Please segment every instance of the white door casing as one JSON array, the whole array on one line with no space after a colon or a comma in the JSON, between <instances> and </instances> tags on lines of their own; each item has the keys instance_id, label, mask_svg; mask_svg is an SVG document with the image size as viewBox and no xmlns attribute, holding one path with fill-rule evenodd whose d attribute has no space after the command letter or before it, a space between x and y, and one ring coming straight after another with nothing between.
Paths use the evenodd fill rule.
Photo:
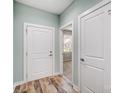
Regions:
<instances>
[{"instance_id":1,"label":"white door casing","mask_svg":"<svg viewBox=\"0 0 124 93\"><path fill-rule=\"evenodd\" d=\"M64 48L63 45L64 47L64 41L63 43L64 38L63 31L62 30L58 31L60 32L60 73L63 74L63 54L64 50L63 52Z\"/></svg>"},{"instance_id":2,"label":"white door casing","mask_svg":"<svg viewBox=\"0 0 124 93\"><path fill-rule=\"evenodd\" d=\"M64 77L68 80L68 83L69 81L72 85L74 81L73 78L74 74L73 76L74 72L74 52L75 54L74 49L74 25L73 20L69 22L59 28L59 31L60 35L59 33L60 41L60 73L63 74L63 56L64 48L64 44L63 40L64 38L63 29L68 26L71 25L72 25L72 78L71 82L68 78Z\"/></svg>"},{"instance_id":3,"label":"white door casing","mask_svg":"<svg viewBox=\"0 0 124 93\"><path fill-rule=\"evenodd\" d=\"M43 26L31 25L27 25L26 28L26 35L27 39L26 37L27 54L26 52L27 57L26 72L26 76L27 74L26 78L28 78L25 80L29 81L37 79L48 76L52 75L54 71L54 61L53 63L54 59L54 51L53 40L54 34L53 36L54 30L54 28L50 27Z\"/></svg>"},{"instance_id":4,"label":"white door casing","mask_svg":"<svg viewBox=\"0 0 124 93\"><path fill-rule=\"evenodd\" d=\"M110 3L106 5L101 7L94 11L80 18L80 60L81 58L80 65L80 87L81 93L110 93L110 68L110 37L111 39L110 32L110 11Z\"/></svg>"}]
</instances>

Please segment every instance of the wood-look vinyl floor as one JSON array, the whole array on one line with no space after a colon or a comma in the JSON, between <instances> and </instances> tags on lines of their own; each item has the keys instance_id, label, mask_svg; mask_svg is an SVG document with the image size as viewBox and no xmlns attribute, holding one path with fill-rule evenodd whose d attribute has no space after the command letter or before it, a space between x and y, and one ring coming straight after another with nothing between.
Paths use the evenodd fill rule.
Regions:
<instances>
[{"instance_id":1,"label":"wood-look vinyl floor","mask_svg":"<svg viewBox=\"0 0 124 93\"><path fill-rule=\"evenodd\" d=\"M64 76L65 76L70 80L72 80L72 61L64 61L63 68L63 72Z\"/></svg>"},{"instance_id":2,"label":"wood-look vinyl floor","mask_svg":"<svg viewBox=\"0 0 124 93\"><path fill-rule=\"evenodd\" d=\"M14 91L14 93L78 93L80 92L76 92L68 82L67 84L67 82L63 77L62 75L58 75L56 76L52 76L44 78L37 80L31 81L21 85L17 86L16 87Z\"/></svg>"}]
</instances>

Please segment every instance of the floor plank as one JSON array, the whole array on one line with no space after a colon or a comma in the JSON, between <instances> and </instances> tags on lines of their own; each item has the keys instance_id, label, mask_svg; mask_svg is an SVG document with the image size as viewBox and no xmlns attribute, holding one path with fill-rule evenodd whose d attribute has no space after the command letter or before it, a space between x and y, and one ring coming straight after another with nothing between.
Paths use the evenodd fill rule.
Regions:
<instances>
[{"instance_id":1,"label":"floor plank","mask_svg":"<svg viewBox=\"0 0 124 93\"><path fill-rule=\"evenodd\" d=\"M62 75L58 75L56 76L52 76L44 78L37 80L31 81L21 85L17 86L16 87L14 91L14 93L78 93L80 92L76 92L68 82L64 79Z\"/></svg>"},{"instance_id":2,"label":"floor plank","mask_svg":"<svg viewBox=\"0 0 124 93\"><path fill-rule=\"evenodd\" d=\"M64 76L65 76L70 80L72 80L72 61L64 61L63 64L63 72Z\"/></svg>"}]
</instances>

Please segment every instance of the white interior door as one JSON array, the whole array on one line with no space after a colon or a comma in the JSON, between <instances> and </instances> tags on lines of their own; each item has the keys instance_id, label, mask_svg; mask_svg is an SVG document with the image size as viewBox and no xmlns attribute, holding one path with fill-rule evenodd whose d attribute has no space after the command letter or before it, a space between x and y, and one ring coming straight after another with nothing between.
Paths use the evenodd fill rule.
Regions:
<instances>
[{"instance_id":1,"label":"white interior door","mask_svg":"<svg viewBox=\"0 0 124 93\"><path fill-rule=\"evenodd\" d=\"M80 77L81 81L81 93L110 93L110 4L109 4L105 6L101 8L100 8L84 17L82 17L80 23L81 21L81 51L80 58L81 56L80 67L81 73Z\"/></svg>"},{"instance_id":2,"label":"white interior door","mask_svg":"<svg viewBox=\"0 0 124 93\"><path fill-rule=\"evenodd\" d=\"M27 71L28 77L27 75L28 80L32 80L41 78L47 76L52 75L53 71L53 34L54 30L52 29L40 27L30 26L28 26L27 29L27 50L28 54L27 58L28 57Z\"/></svg>"}]
</instances>

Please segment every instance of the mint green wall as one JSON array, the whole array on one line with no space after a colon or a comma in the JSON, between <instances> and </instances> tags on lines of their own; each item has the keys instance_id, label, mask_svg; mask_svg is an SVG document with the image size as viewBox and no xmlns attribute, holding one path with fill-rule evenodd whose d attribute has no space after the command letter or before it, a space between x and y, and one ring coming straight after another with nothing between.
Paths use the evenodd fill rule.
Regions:
<instances>
[{"instance_id":1,"label":"mint green wall","mask_svg":"<svg viewBox=\"0 0 124 93\"><path fill-rule=\"evenodd\" d=\"M61 26L68 22L72 20L74 20L74 45L75 49L74 60L74 74L73 79L74 77L74 82L77 86L78 84L78 50L78 32L77 34L78 28L78 20L77 16L81 13L103 0L75 0L60 16L36 9L16 2L14 2L14 35L13 39L14 37L14 56L13 60L14 60L13 66L14 80L12 81L16 82L24 80L23 79L23 26L24 22L32 23L35 24L39 24L43 25L52 26L56 28L55 37L55 54L56 58L55 63L55 71L58 72L59 72L60 65L59 60L59 31L57 30L59 26Z\"/></svg>"},{"instance_id":2,"label":"mint green wall","mask_svg":"<svg viewBox=\"0 0 124 93\"><path fill-rule=\"evenodd\" d=\"M57 29L58 29L59 21L59 17L56 15L43 11L30 7L27 6L16 2L14 2L14 34L13 32L14 36L13 38L14 42L14 46L13 44L14 48L14 56L13 61L14 59L13 67L14 79L13 77L14 81L13 79L14 82L22 81L23 79L23 30L24 22L26 22L36 24L44 25L48 26L52 26L56 28L55 37L55 44L56 42L55 50L56 48L55 52L56 58L55 63L56 61L55 66L56 67L55 70L57 72L59 72L60 65L59 64L59 43L58 45L59 40L58 33L59 33Z\"/></svg>"},{"instance_id":3,"label":"mint green wall","mask_svg":"<svg viewBox=\"0 0 124 93\"><path fill-rule=\"evenodd\" d=\"M73 73L74 77L73 75L74 81L74 82L77 86L78 84L78 32L77 34L78 30L78 15L83 12L90 8L99 2L103 0L76 0L60 15L60 26L61 26L68 22L72 20L74 21L74 43L75 41L74 46L75 49L73 50L75 51L74 58L74 75Z\"/></svg>"}]
</instances>

